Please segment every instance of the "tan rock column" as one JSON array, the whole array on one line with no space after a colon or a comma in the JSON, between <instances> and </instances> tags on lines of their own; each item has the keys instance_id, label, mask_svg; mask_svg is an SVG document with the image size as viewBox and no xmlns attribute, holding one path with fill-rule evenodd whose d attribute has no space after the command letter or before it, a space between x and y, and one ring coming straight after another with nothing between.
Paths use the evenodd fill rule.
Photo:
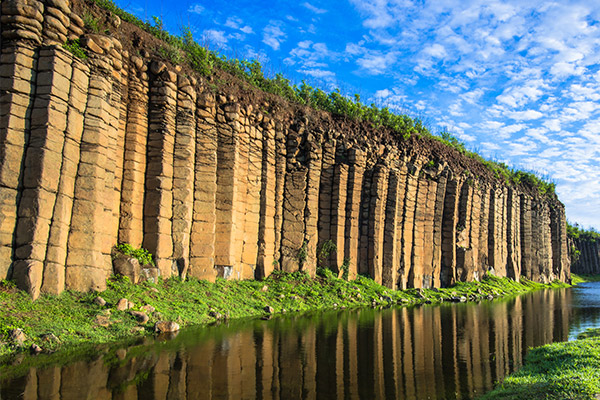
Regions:
<instances>
[{"instance_id":1,"label":"tan rock column","mask_svg":"<svg viewBox=\"0 0 600 400\"><path fill-rule=\"evenodd\" d=\"M148 104L149 98L148 67L142 58L133 55L130 60L129 71L127 110L125 136L125 146L121 192L120 220L118 242L123 243L128 243L137 248L142 247L144 230L144 203L146 160L148 128Z\"/></svg>"},{"instance_id":2,"label":"tan rock column","mask_svg":"<svg viewBox=\"0 0 600 400\"><path fill-rule=\"evenodd\" d=\"M508 221L507 232L508 251L507 264L507 276L512 279L519 281L521 274L521 262L520 239L520 206L519 195L513 188L509 188L508 191L507 210L508 214L507 217Z\"/></svg>"},{"instance_id":3,"label":"tan rock column","mask_svg":"<svg viewBox=\"0 0 600 400\"><path fill-rule=\"evenodd\" d=\"M521 214L520 223L521 247L521 275L526 277L527 279L532 280L533 278L533 254L532 231L532 216L531 201L530 197L524 194L520 194L520 210Z\"/></svg>"},{"instance_id":4,"label":"tan rock column","mask_svg":"<svg viewBox=\"0 0 600 400\"><path fill-rule=\"evenodd\" d=\"M350 165L349 169L346 210L345 241L344 258L348 259L349 279L354 279L358 272L359 228L359 222L362 184L365 160L364 153L360 150L352 148L348 152L348 156Z\"/></svg>"},{"instance_id":5,"label":"tan rock column","mask_svg":"<svg viewBox=\"0 0 600 400\"><path fill-rule=\"evenodd\" d=\"M253 276L253 271L249 270L242 262L242 253L244 246L244 241L246 230L246 223L248 203L248 174L250 137L243 122L243 118L240 105L230 96L227 103L223 107L225 117L233 133L237 138L237 160L234 173L235 179L233 186L235 200L233 203L233 219L232 234L233 244L230 250L233 261L232 278L237 279L247 279Z\"/></svg>"},{"instance_id":6,"label":"tan rock column","mask_svg":"<svg viewBox=\"0 0 600 400\"><path fill-rule=\"evenodd\" d=\"M62 157L62 161L58 191L53 213L45 261L42 288L42 292L56 294L62 292L65 288L65 267L67 256L68 237L71 224L75 187L75 183L80 156L80 147L84 124L84 112L86 106L90 72L89 67L73 58L71 86L68 103L67 120Z\"/></svg>"},{"instance_id":7,"label":"tan rock column","mask_svg":"<svg viewBox=\"0 0 600 400\"><path fill-rule=\"evenodd\" d=\"M36 92L31 118L29 145L26 150L23 174L23 192L19 203L15 245L15 258L13 276L20 288L28 291L34 299L39 296L42 283L44 265L49 234L59 182L65 133L67 126L67 114L71 80L72 76L71 55L60 47L51 47L40 50Z\"/></svg>"},{"instance_id":8,"label":"tan rock column","mask_svg":"<svg viewBox=\"0 0 600 400\"><path fill-rule=\"evenodd\" d=\"M440 175L438 177L435 198L433 234L432 277L432 286L437 288L441 287L442 248L443 228L444 199L446 194L447 176L447 171L445 171Z\"/></svg>"},{"instance_id":9,"label":"tan rock column","mask_svg":"<svg viewBox=\"0 0 600 400\"><path fill-rule=\"evenodd\" d=\"M282 122L278 121L275 124L275 214L274 218L275 242L274 246L275 250L275 269L281 269L281 242L283 222L283 206L287 159L287 152L286 141L287 131Z\"/></svg>"},{"instance_id":10,"label":"tan rock column","mask_svg":"<svg viewBox=\"0 0 600 400\"><path fill-rule=\"evenodd\" d=\"M387 199L388 173L388 168L384 165L376 165L371 186L370 212L368 250L368 261L369 275L378 283L382 284L382 274L385 225L385 207Z\"/></svg>"},{"instance_id":11,"label":"tan rock column","mask_svg":"<svg viewBox=\"0 0 600 400\"><path fill-rule=\"evenodd\" d=\"M42 42L44 4L43 2L36 0L22 1L16 1L3 1L1 7L1 12L2 20L0 25L1 37L0 44L1 42L3 50L8 44L12 45L20 41L20 45L26 42L36 46Z\"/></svg>"},{"instance_id":12,"label":"tan rock column","mask_svg":"<svg viewBox=\"0 0 600 400\"><path fill-rule=\"evenodd\" d=\"M462 182L455 177L449 176L446 187L446 195L444 201L444 206L442 232L442 261L440 278L442 287L447 287L455 283L457 278L456 273L457 258L456 253L457 234L456 227L458 223L458 209L461 190L462 186Z\"/></svg>"},{"instance_id":13,"label":"tan rock column","mask_svg":"<svg viewBox=\"0 0 600 400\"><path fill-rule=\"evenodd\" d=\"M322 140L321 135L309 132L305 140L305 153L307 158L308 170L306 192L306 203L304 213L305 235L304 239L307 244L307 257L301 268L311 276L315 276L318 262L317 258L319 230L318 226L320 182L322 167L322 151L321 144ZM342 246L343 248L343 227L342 229ZM345 202L342 207L345 209Z\"/></svg>"},{"instance_id":14,"label":"tan rock column","mask_svg":"<svg viewBox=\"0 0 600 400\"><path fill-rule=\"evenodd\" d=\"M398 230L399 202L399 197L403 195L399 193L399 186L401 175L398 168L390 169L388 181L388 191L385 211L384 244L382 270L382 285L391 288L396 288L397 272L399 265L399 241L397 237Z\"/></svg>"},{"instance_id":15,"label":"tan rock column","mask_svg":"<svg viewBox=\"0 0 600 400\"><path fill-rule=\"evenodd\" d=\"M369 231L369 226L371 219L370 210L371 212L371 191L374 169L372 168L366 168L363 177L363 183L361 193L359 228L360 229L359 244L358 273L363 274L369 274L369 244L370 240Z\"/></svg>"},{"instance_id":16,"label":"tan rock column","mask_svg":"<svg viewBox=\"0 0 600 400\"><path fill-rule=\"evenodd\" d=\"M240 155L239 147L240 143L238 132L233 130L233 128L239 129L239 124L228 124L223 107L217 107L217 131L218 139L217 162L216 222L215 253L215 266L219 275L223 277L229 277L232 273L236 262L235 253L236 225L238 214L235 208L239 202L237 184L239 178L237 174ZM223 96L218 96L218 103L224 105L228 100ZM237 119L237 113L230 113L232 120Z\"/></svg>"},{"instance_id":17,"label":"tan rock column","mask_svg":"<svg viewBox=\"0 0 600 400\"><path fill-rule=\"evenodd\" d=\"M406 287L415 287L413 267L413 249L414 229L418 192L418 176L420 172L419 164L413 160L408 163L408 172L406 180L406 184L404 205L402 223L402 238L403 240L401 250L402 251L400 268L403 270L403 276L406 277Z\"/></svg>"},{"instance_id":18,"label":"tan rock column","mask_svg":"<svg viewBox=\"0 0 600 400\"><path fill-rule=\"evenodd\" d=\"M44 17L42 32L43 32L43 40L44 44L55 45L61 45L66 42L71 22L69 17L71 12L69 0L45 0Z\"/></svg>"},{"instance_id":19,"label":"tan rock column","mask_svg":"<svg viewBox=\"0 0 600 400\"><path fill-rule=\"evenodd\" d=\"M176 84L177 76L174 72L167 70L167 66L161 62L154 61L150 67L152 75L149 91L150 98L149 103L147 154L144 211L144 232L143 247L154 255L156 264L163 278L168 278L174 273L172 260L173 250L172 231L173 187L173 160L176 122L177 88Z\"/></svg>"},{"instance_id":20,"label":"tan rock column","mask_svg":"<svg viewBox=\"0 0 600 400\"><path fill-rule=\"evenodd\" d=\"M422 287L429 288L434 287L434 258L435 212L437 189L437 182L431 177L428 181L428 190L425 210L424 231L424 239L423 254L424 258L422 283Z\"/></svg>"},{"instance_id":21,"label":"tan rock column","mask_svg":"<svg viewBox=\"0 0 600 400\"><path fill-rule=\"evenodd\" d=\"M118 238L120 210L120 192L122 184L124 149L123 145L125 132L121 128L120 122L122 102L122 96L127 94L126 88L123 84L121 52L123 48L118 40L108 37L102 37L101 44L106 55L102 59L110 63L111 77L110 81L111 89L110 97L107 98L109 106L106 113L107 131L107 154L105 168L105 193L103 197L104 211L104 222L99 232L102 236L102 253L112 267L111 254L113 246L117 244Z\"/></svg>"},{"instance_id":22,"label":"tan rock column","mask_svg":"<svg viewBox=\"0 0 600 400\"><path fill-rule=\"evenodd\" d=\"M179 76L177 80L177 98L176 127L173 162L173 217L172 224L173 258L176 262L179 276L185 278L189 269L190 247L190 237L193 220L195 163L196 147L196 92L193 83L187 77Z\"/></svg>"},{"instance_id":23,"label":"tan rock column","mask_svg":"<svg viewBox=\"0 0 600 400\"><path fill-rule=\"evenodd\" d=\"M479 240L478 261L476 265L476 270L479 276L482 278L489 268L489 259L488 255L489 247L489 236L488 232L489 228L490 198L490 188L486 185L481 187L480 221Z\"/></svg>"},{"instance_id":24,"label":"tan rock column","mask_svg":"<svg viewBox=\"0 0 600 400\"><path fill-rule=\"evenodd\" d=\"M480 236L481 206L481 190L478 183L473 188L470 224L470 229L469 231L471 252L470 259L470 266L467 272L467 281L477 280L478 281L481 279L482 275L480 275L478 269L480 268L478 264L479 260L479 251L480 245L479 240Z\"/></svg>"},{"instance_id":25,"label":"tan rock column","mask_svg":"<svg viewBox=\"0 0 600 400\"><path fill-rule=\"evenodd\" d=\"M408 284L408 275L409 269L405 269L403 264L404 260L403 251L404 253L404 219L406 195L407 181L409 166L406 156L399 161L398 174L397 204L396 231L395 235L396 239L396 245L397 251L395 263L396 275L396 279L394 283L394 288L402 289L406 289Z\"/></svg>"},{"instance_id":26,"label":"tan rock column","mask_svg":"<svg viewBox=\"0 0 600 400\"><path fill-rule=\"evenodd\" d=\"M506 265L507 261L506 224L506 195L503 188L498 188L491 191L490 202L489 233L489 253L488 251L490 265L493 269L495 275L503 277L507 276Z\"/></svg>"},{"instance_id":27,"label":"tan rock column","mask_svg":"<svg viewBox=\"0 0 600 400\"><path fill-rule=\"evenodd\" d=\"M335 139L329 138L324 138L322 153L322 168L320 176L319 193L318 240L318 248L321 249L324 243L331 239L332 232L331 227L332 196L334 180L335 162L336 143ZM321 260L327 265L328 266L329 260Z\"/></svg>"},{"instance_id":28,"label":"tan rock column","mask_svg":"<svg viewBox=\"0 0 600 400\"><path fill-rule=\"evenodd\" d=\"M331 254L331 259L330 268L336 273L340 273L344 260L345 238L346 209L347 199L348 175L349 168L347 164L341 163L337 163L334 168L333 185L331 200L331 222L330 226L331 230L331 239L337 250Z\"/></svg>"},{"instance_id":29,"label":"tan rock column","mask_svg":"<svg viewBox=\"0 0 600 400\"><path fill-rule=\"evenodd\" d=\"M0 279L8 279L12 273L13 245L17 220L17 211L20 193L22 189L21 173L25 165L25 152L29 141L31 112L33 108L37 70L37 55L32 45L21 43L17 44L10 43L5 34L11 26L3 21L2 31L3 45L0 57L0 100L2 104L0 111ZM3 18L8 18L7 9L16 10L13 4L6 1L1 4ZM41 17L41 12L36 11L35 16Z\"/></svg>"},{"instance_id":30,"label":"tan rock column","mask_svg":"<svg viewBox=\"0 0 600 400\"><path fill-rule=\"evenodd\" d=\"M418 182L413 229L412 253L412 257L411 261L412 267L408 278L410 287L423 288L424 279L425 259L424 255L425 237L426 211L429 188L429 180L424 177L419 177Z\"/></svg>"},{"instance_id":31,"label":"tan rock column","mask_svg":"<svg viewBox=\"0 0 600 400\"><path fill-rule=\"evenodd\" d=\"M287 139L287 163L283 201L283 216L281 250L281 269L288 272L291 272L299 270L307 256L307 246L304 235L305 230L304 219L304 214L306 202L306 188L308 169L298 161L300 149L299 145L302 138L300 133L290 130Z\"/></svg>"},{"instance_id":32,"label":"tan rock column","mask_svg":"<svg viewBox=\"0 0 600 400\"><path fill-rule=\"evenodd\" d=\"M258 240L258 249L256 278L261 279L270 275L274 269L275 255L275 220L276 206L275 202L276 178L275 124L270 118L264 117L262 124L262 158L261 179L260 202L260 214Z\"/></svg>"},{"instance_id":33,"label":"tan rock column","mask_svg":"<svg viewBox=\"0 0 600 400\"><path fill-rule=\"evenodd\" d=\"M203 93L197 97L195 147L194 186L194 199L192 221L190 236L190 262L188 275L199 279L214 281L216 276L215 264L216 210L217 176L217 161L218 141L216 123L216 105L214 97L209 93Z\"/></svg>"},{"instance_id":34,"label":"tan rock column","mask_svg":"<svg viewBox=\"0 0 600 400\"><path fill-rule=\"evenodd\" d=\"M245 229L242 256L241 260L244 267L243 279L255 278L257 264L260 222L261 200L263 149L263 133L261 125L263 116L261 112L257 116L248 115L249 122L247 125L250 143L249 142L247 177L247 203Z\"/></svg>"},{"instance_id":35,"label":"tan rock column","mask_svg":"<svg viewBox=\"0 0 600 400\"><path fill-rule=\"evenodd\" d=\"M459 201L459 212L456 230L456 279L459 281L467 281L469 277L469 273L474 267L473 262L472 251L470 239L472 205L473 203L473 191L472 182L469 180L463 184Z\"/></svg>"},{"instance_id":36,"label":"tan rock column","mask_svg":"<svg viewBox=\"0 0 600 400\"><path fill-rule=\"evenodd\" d=\"M115 132L110 123L115 111L113 105L112 67L105 58L95 56L90 61L91 70L87 104L84 116L84 128L80 149L80 160L77 172L69 237L66 267L66 288L79 291L102 290L106 287L106 279L112 272L112 265L110 254L105 253L107 238L106 234L111 220L106 218L105 205L107 193L107 159L115 155L109 153L109 137Z\"/></svg>"}]
</instances>

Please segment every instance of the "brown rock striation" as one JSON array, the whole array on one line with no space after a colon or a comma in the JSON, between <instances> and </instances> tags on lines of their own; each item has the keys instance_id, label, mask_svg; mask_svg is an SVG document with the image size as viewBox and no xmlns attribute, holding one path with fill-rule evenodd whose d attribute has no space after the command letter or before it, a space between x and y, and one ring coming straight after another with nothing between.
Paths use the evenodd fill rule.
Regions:
<instances>
[{"instance_id":1,"label":"brown rock striation","mask_svg":"<svg viewBox=\"0 0 600 400\"><path fill-rule=\"evenodd\" d=\"M390 288L422 288L446 286L459 281L479 279L487 272L518 279L522 276L539 281L570 278L564 207L555 197L544 196L525 186L505 186L479 163L428 138L396 139L390 132L292 104L238 84L217 86L207 78L191 76L117 37L85 33L82 19L72 12L69 1L6 0L1 4L0 110L0 279L13 278L36 298L41 293L59 293L64 289L101 290L112 272L111 249L119 241L145 247L154 255L160 274L214 280L217 276L235 279L263 278L276 269L292 272L301 269L314 276L319 265L353 278L361 272ZM65 40L79 38L89 57L82 61L61 47ZM328 256L321 256L324 245L336 247ZM110 17L113 30L119 27L119 19ZM585 248L582 257L599 252Z\"/></svg>"}]
</instances>

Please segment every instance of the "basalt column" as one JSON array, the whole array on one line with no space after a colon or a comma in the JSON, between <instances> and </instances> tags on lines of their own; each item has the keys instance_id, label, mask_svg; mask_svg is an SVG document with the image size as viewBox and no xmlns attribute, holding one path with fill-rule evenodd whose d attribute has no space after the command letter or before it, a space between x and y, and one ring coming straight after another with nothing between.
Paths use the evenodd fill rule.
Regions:
<instances>
[{"instance_id":1,"label":"basalt column","mask_svg":"<svg viewBox=\"0 0 600 400\"><path fill-rule=\"evenodd\" d=\"M289 272L300 270L308 255L307 245L304 234L305 230L304 215L306 200L306 187L308 172L308 168L300 162L306 160L307 155L302 153L301 145L303 128L298 132L292 128L288 131L287 144L287 159L283 200L283 217L281 247L281 270Z\"/></svg>"},{"instance_id":2,"label":"basalt column","mask_svg":"<svg viewBox=\"0 0 600 400\"><path fill-rule=\"evenodd\" d=\"M348 165L340 161L336 165L334 171L333 184L333 188L331 200L331 240L335 246L335 250L331 255L331 267L334 272L338 273L341 271L344 260L346 211L347 197L348 173Z\"/></svg>"},{"instance_id":3,"label":"basalt column","mask_svg":"<svg viewBox=\"0 0 600 400\"><path fill-rule=\"evenodd\" d=\"M72 214L75 189L75 183L80 156L80 147L84 123L84 113L86 104L89 79L89 70L84 64L73 58L71 84L68 105L67 120L62 157L62 162L57 196L54 208L47 249L42 286L42 292L57 294L65 290L65 265L67 257L67 246Z\"/></svg>"},{"instance_id":4,"label":"basalt column","mask_svg":"<svg viewBox=\"0 0 600 400\"><path fill-rule=\"evenodd\" d=\"M460 197L460 191L463 183L454 177L449 177L446 187L446 193L444 201L444 205L442 231L442 257L440 279L442 287L450 286L456 282L456 269L457 261L456 248L457 238L456 227L458 223L458 209Z\"/></svg>"},{"instance_id":5,"label":"basalt column","mask_svg":"<svg viewBox=\"0 0 600 400\"><path fill-rule=\"evenodd\" d=\"M118 114L118 108L114 108L115 102L111 76L113 72L106 59L93 58L90 76L87 104L84 116L84 126L80 149L80 157L75 184L74 199L67 250L66 273L66 288L83 291L91 289L102 290L106 284L106 279L112 272L110 252L111 239L106 236L112 220L107 218L106 201L108 181L112 187L113 182L107 175L108 158L116 159L116 155L109 151L112 139L116 135L115 128L111 123Z\"/></svg>"},{"instance_id":6,"label":"basalt column","mask_svg":"<svg viewBox=\"0 0 600 400\"><path fill-rule=\"evenodd\" d=\"M508 242L507 275L510 278L518 281L521 275L520 226L520 205L519 196L514 189L510 188L508 191L507 212L508 226L507 238Z\"/></svg>"},{"instance_id":7,"label":"basalt column","mask_svg":"<svg viewBox=\"0 0 600 400\"><path fill-rule=\"evenodd\" d=\"M447 181L447 170L444 170L438 177L435 196L435 204L433 234L432 277L433 281L432 283L433 287L441 287L442 252L443 225L444 205Z\"/></svg>"},{"instance_id":8,"label":"basalt column","mask_svg":"<svg viewBox=\"0 0 600 400\"><path fill-rule=\"evenodd\" d=\"M19 203L15 242L16 246L13 276L19 287L26 289L35 299L40 295L49 234L59 183L59 176L55 175L62 169L64 138L67 125L67 114L72 74L71 55L59 46L41 49L39 57L36 95L31 116L31 128L28 146L25 154L22 196Z\"/></svg>"},{"instance_id":9,"label":"basalt column","mask_svg":"<svg viewBox=\"0 0 600 400\"><path fill-rule=\"evenodd\" d=\"M246 214L241 261L243 265L243 279L255 278L258 253L258 248L260 225L261 197L261 180L263 157L263 132L260 124L262 119L262 114L257 115L252 113L250 108L245 110L247 115L246 120L246 129L249 141L248 160L246 198Z\"/></svg>"},{"instance_id":10,"label":"basalt column","mask_svg":"<svg viewBox=\"0 0 600 400\"><path fill-rule=\"evenodd\" d=\"M151 66L152 77L150 87L149 116L149 130L148 135L144 211L144 237L143 244L155 257L156 264L164 278L171 276L173 269L172 257L173 251L172 226L173 208L173 156L175 140L177 97L176 74L168 70L164 64L155 61Z\"/></svg>"},{"instance_id":11,"label":"basalt column","mask_svg":"<svg viewBox=\"0 0 600 400\"><path fill-rule=\"evenodd\" d=\"M216 276L215 263L216 202L217 186L217 154L218 144L216 122L216 105L214 97L208 93L202 93L197 97L196 119L194 179L194 199L191 230L190 235L190 255L188 275L199 279L214 280Z\"/></svg>"},{"instance_id":12,"label":"basalt column","mask_svg":"<svg viewBox=\"0 0 600 400\"><path fill-rule=\"evenodd\" d=\"M408 162L408 171L406 183L402 222L402 249L400 269L402 270L403 279L406 279L406 284L402 283L400 287L415 287L412 278L414 276L413 267L413 249L414 227L416 212L418 193L418 175L420 171L420 166L414 161Z\"/></svg>"},{"instance_id":13,"label":"basalt column","mask_svg":"<svg viewBox=\"0 0 600 400\"><path fill-rule=\"evenodd\" d=\"M194 197L194 186L196 143L196 91L192 82L187 77L179 76L177 83L178 88L177 95L176 130L174 149L173 184L173 215L172 224L173 258L176 264L178 273L183 279L187 275L190 257L190 241L193 219Z\"/></svg>"},{"instance_id":14,"label":"basalt column","mask_svg":"<svg viewBox=\"0 0 600 400\"><path fill-rule=\"evenodd\" d=\"M316 274L318 247L318 235L319 199L319 191L320 176L322 168L322 150L320 144L322 140L321 134L316 132L308 132L303 143L305 154L308 159L305 161L308 168L306 188L306 202L304 212L304 222L305 228L304 243L306 243L306 258L303 262L302 269L312 276ZM342 221L342 242L343 240L343 219Z\"/></svg>"},{"instance_id":15,"label":"basalt column","mask_svg":"<svg viewBox=\"0 0 600 400\"><path fill-rule=\"evenodd\" d=\"M258 238L258 250L256 272L256 278L259 279L269 276L274 269L275 255L275 214L276 206L275 202L276 180L276 175L275 168L276 162L275 139L275 125L270 118L263 117L262 124L262 163L261 178L260 201L260 214Z\"/></svg>"},{"instance_id":16,"label":"basalt column","mask_svg":"<svg viewBox=\"0 0 600 400\"><path fill-rule=\"evenodd\" d=\"M143 240L144 197L148 124L148 81L147 66L141 57L133 56L130 60L129 85L126 120L125 139L124 167L121 192L121 210L118 242L123 243L128 243L136 248L141 247Z\"/></svg>"},{"instance_id":17,"label":"basalt column","mask_svg":"<svg viewBox=\"0 0 600 400\"><path fill-rule=\"evenodd\" d=\"M6 21L12 17L16 24L19 15L18 10L12 2L5 1L1 3L2 15L2 52L0 56L0 117L0 279L10 278L13 255L14 237L17 218L17 210L22 184L22 172L24 167L25 151L29 138L31 113L33 108L37 70L37 53L34 46L39 40L41 26L27 28L30 24L16 26ZM41 4L36 2L31 8L30 20L33 25L40 25L38 21L42 19ZM20 41L22 35L25 40Z\"/></svg>"},{"instance_id":18,"label":"basalt column","mask_svg":"<svg viewBox=\"0 0 600 400\"><path fill-rule=\"evenodd\" d=\"M534 270L533 266L534 258L534 253L532 239L532 219L531 198L523 194L520 197L520 206L521 216L520 221L521 251L521 275L530 280L534 280Z\"/></svg>"},{"instance_id":19,"label":"basalt column","mask_svg":"<svg viewBox=\"0 0 600 400\"><path fill-rule=\"evenodd\" d=\"M397 237L398 229L399 203L399 197L403 195L399 193L400 180L402 175L397 167L390 170L388 181L388 187L384 233L384 244L382 274L382 284L389 288L395 288L397 277L397 272L399 264L399 241Z\"/></svg>"},{"instance_id":20,"label":"basalt column","mask_svg":"<svg viewBox=\"0 0 600 400\"><path fill-rule=\"evenodd\" d=\"M350 165L348 175L348 182L346 200L346 219L344 248L345 259L348 263L348 273L349 279L354 279L358 272L359 236L360 233L359 228L360 206L361 192L365 160L365 156L363 152L353 148L348 151L348 159Z\"/></svg>"},{"instance_id":21,"label":"basalt column","mask_svg":"<svg viewBox=\"0 0 600 400\"><path fill-rule=\"evenodd\" d=\"M385 209L387 193L388 179L388 168L383 165L377 165L373 174L373 178L371 186L370 207L370 218L368 226L368 265L369 275L377 282L382 282L382 277L385 223Z\"/></svg>"}]
</instances>

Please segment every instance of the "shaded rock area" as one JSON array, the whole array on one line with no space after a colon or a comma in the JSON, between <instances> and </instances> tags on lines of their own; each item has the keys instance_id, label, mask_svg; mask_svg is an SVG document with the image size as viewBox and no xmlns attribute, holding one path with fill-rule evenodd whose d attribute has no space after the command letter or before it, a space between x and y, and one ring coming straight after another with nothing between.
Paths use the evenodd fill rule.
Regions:
<instances>
[{"instance_id":1,"label":"shaded rock area","mask_svg":"<svg viewBox=\"0 0 600 400\"><path fill-rule=\"evenodd\" d=\"M587 275L596 275L600 274L600 239L594 238L569 238L569 245L571 260L571 268L573 273Z\"/></svg>"},{"instance_id":2,"label":"shaded rock area","mask_svg":"<svg viewBox=\"0 0 600 400\"><path fill-rule=\"evenodd\" d=\"M391 131L295 105L250 88L229 76L229 85L217 86L210 80L147 53L158 41L115 16L78 1L6 0L1 4L0 105L0 279L11 278L34 297L66 290L105 290L107 278L116 271L136 282L181 275L210 280L262 278L277 269L315 274L319 251L328 243L336 249L319 262L340 274L344 271L351 280L360 272L391 288L424 288L446 286L459 281L477 280L492 269L496 275L546 282L570 277L564 206L553 196L542 196L533 188L522 185L507 187L479 162L428 138L403 138ZM155 257L157 268L148 268L131 259L110 257L116 242L148 249ZM85 6L113 34L85 33L81 17ZM77 58L62 46L66 39L79 38L87 59Z\"/></svg>"}]
</instances>

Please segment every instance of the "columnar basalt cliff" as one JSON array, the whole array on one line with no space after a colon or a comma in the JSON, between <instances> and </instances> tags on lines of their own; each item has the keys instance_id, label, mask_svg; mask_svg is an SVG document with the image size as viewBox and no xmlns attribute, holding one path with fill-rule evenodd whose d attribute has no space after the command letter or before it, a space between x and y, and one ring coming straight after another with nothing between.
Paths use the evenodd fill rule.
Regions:
<instances>
[{"instance_id":1,"label":"columnar basalt cliff","mask_svg":"<svg viewBox=\"0 0 600 400\"><path fill-rule=\"evenodd\" d=\"M592 275L600 274L600 239L596 237L583 237L575 238L569 237L568 242L571 259L571 268L572 272L577 274Z\"/></svg>"},{"instance_id":2,"label":"columnar basalt cliff","mask_svg":"<svg viewBox=\"0 0 600 400\"><path fill-rule=\"evenodd\" d=\"M158 59L150 53L158 40L91 5L67 0L2 0L1 10L0 104L0 278L12 278L34 296L66 290L102 290L112 270L111 248L120 241L152 251L163 277L178 275L213 280L218 276L234 279L262 278L276 269L314 273L318 264L353 277L360 272L391 288L447 286L457 281L477 279L487 272L518 279L523 276L536 281L565 280L570 276L564 207L554 196L543 195L525 185L507 186L479 163L430 138L396 138L392 132L285 102L235 81L200 77ZM110 26L113 36L86 32L79 15L85 5ZM68 39L79 38L89 57L79 60L61 45ZM326 242L337 249L326 257L320 251Z\"/></svg>"}]
</instances>

